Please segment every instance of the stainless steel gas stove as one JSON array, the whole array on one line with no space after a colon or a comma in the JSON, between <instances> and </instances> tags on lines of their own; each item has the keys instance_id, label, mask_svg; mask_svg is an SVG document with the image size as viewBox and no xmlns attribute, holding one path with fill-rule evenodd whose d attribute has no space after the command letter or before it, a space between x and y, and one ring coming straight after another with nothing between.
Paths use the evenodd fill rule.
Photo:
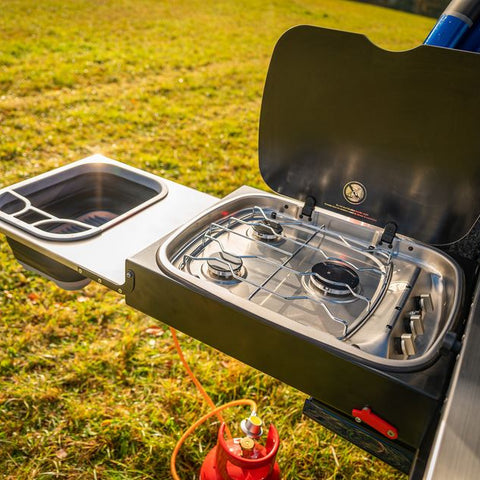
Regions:
<instances>
[{"instance_id":1,"label":"stainless steel gas stove","mask_svg":"<svg viewBox=\"0 0 480 480\"><path fill-rule=\"evenodd\" d=\"M456 246L469 243L478 214L474 206L480 204L480 147L474 125L480 103L476 90L478 58L474 55L423 46L406 53L384 52L359 35L300 26L285 33L275 47L266 80L259 125L259 168L274 195L244 186L126 262L138 285L126 302L257 368L313 396L304 406L305 414L407 473L421 475L457 354L476 276L474 255L465 255ZM470 119L459 128L459 118ZM452 256L457 250L460 266Z\"/></svg>"},{"instance_id":2,"label":"stainless steel gas stove","mask_svg":"<svg viewBox=\"0 0 480 480\"><path fill-rule=\"evenodd\" d=\"M216 295L220 299L290 330L331 345L380 368L399 369L417 369L438 355L438 344L457 318L463 291L462 273L454 261L443 253L414 241L395 237L385 241L382 230L326 211L317 210L305 216L300 203L258 191L220 203L184 226L159 249L157 256L159 266L175 278Z\"/></svg>"},{"instance_id":3,"label":"stainless steel gas stove","mask_svg":"<svg viewBox=\"0 0 480 480\"><path fill-rule=\"evenodd\" d=\"M431 446L435 444L428 471L435 471L438 453L452 449L446 440L457 437L452 420L472 410L477 398L467 386L480 385L475 362L480 316L480 287L476 286L480 246L477 207L480 203L480 145L476 121L480 107L477 82L480 63L476 54L425 46L399 53L382 51L360 35L303 26L286 31L274 49L263 96L259 133L259 168L271 194L245 186L221 200L97 155L0 191L0 228L6 235L17 259L66 288L78 288L92 279L125 295L127 304L309 394L303 413L417 479L422 477ZM480 421L466 420L463 439L478 438ZM451 389L439 428L439 420L450 381Z\"/></svg>"}]
</instances>

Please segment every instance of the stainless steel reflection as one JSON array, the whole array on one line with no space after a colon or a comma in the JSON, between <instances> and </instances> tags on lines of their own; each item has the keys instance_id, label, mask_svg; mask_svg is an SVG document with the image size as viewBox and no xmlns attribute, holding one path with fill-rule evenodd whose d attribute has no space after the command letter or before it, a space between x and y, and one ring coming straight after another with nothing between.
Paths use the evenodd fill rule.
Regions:
<instances>
[{"instance_id":1,"label":"stainless steel reflection","mask_svg":"<svg viewBox=\"0 0 480 480\"><path fill-rule=\"evenodd\" d=\"M161 268L178 279L215 295L220 299L259 317L286 327L296 332L330 344L370 362L394 368L411 368L423 365L437 354L442 335L456 319L461 297L462 277L457 265L441 252L408 239L395 239L392 249L380 243L382 230L323 210L315 211L311 220L301 217L302 205L289 199L262 193L235 196L222 202L188 224L166 241L157 253L157 261ZM343 265L358 276L358 287L353 288L345 281L338 288L349 294L332 294L317 288L318 277L311 267L325 261ZM228 279L212 276L207 267L214 260L227 275ZM257 233L260 224L268 237L264 241ZM428 298L433 308L420 310ZM421 315L421 323L415 315Z\"/></svg>"}]
</instances>

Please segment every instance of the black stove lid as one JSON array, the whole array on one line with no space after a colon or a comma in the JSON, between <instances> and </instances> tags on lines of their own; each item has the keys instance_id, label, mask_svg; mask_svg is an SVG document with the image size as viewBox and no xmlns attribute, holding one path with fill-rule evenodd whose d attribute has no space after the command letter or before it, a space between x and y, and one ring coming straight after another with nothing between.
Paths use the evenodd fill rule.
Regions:
<instances>
[{"instance_id":1,"label":"black stove lid","mask_svg":"<svg viewBox=\"0 0 480 480\"><path fill-rule=\"evenodd\" d=\"M477 218L480 204L480 54L423 46L404 52L391 52L378 48L362 35L300 25L287 31L276 44L268 73L262 103L259 139L260 170L265 181L275 192L302 200L310 196L316 198L316 205L382 227L392 221L397 223L399 233L433 244L444 244L456 241L468 232Z\"/></svg>"}]
</instances>

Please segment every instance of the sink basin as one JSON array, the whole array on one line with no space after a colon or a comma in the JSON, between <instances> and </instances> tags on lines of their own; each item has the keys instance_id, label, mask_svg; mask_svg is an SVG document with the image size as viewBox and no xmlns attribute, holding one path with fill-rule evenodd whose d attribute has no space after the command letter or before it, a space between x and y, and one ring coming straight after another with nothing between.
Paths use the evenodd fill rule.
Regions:
<instances>
[{"instance_id":1,"label":"sink basin","mask_svg":"<svg viewBox=\"0 0 480 480\"><path fill-rule=\"evenodd\" d=\"M154 176L122 164L95 156L90 158L33 178L4 189L0 190L0 218L33 235L44 239L58 241L76 241L94 236L166 196L167 187Z\"/></svg>"}]
</instances>

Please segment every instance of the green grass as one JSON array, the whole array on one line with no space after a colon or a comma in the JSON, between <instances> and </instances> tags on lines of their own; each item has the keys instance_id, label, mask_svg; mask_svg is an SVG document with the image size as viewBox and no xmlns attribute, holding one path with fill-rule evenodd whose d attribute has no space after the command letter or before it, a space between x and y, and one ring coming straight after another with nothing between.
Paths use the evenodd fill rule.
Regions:
<instances>
[{"instance_id":1,"label":"green grass","mask_svg":"<svg viewBox=\"0 0 480 480\"><path fill-rule=\"evenodd\" d=\"M256 150L258 118L263 84L273 46L282 32L293 25L304 23L365 33L375 42L389 49L406 49L422 42L434 20L340 0L268 1L159 1L147 0L87 1L45 0L41 2L4 0L0 9L0 187L97 152L221 197L244 183L265 189L258 171ZM169 479L169 456L178 437L206 409L178 362L168 333L154 337L144 332L153 320L125 306L122 297L93 284L81 292L63 292L51 283L25 271L15 261L3 238L0 247L0 479ZM398 479L406 477L301 416L304 395L189 338L181 336L186 355L217 404L244 396L258 400L265 420L276 423L283 441L278 458L286 479ZM183 479L196 479L204 454L213 446L218 425L212 421L194 435L182 449L178 465ZM237 410L227 413L227 418L236 422L244 412Z\"/></svg>"}]
</instances>

